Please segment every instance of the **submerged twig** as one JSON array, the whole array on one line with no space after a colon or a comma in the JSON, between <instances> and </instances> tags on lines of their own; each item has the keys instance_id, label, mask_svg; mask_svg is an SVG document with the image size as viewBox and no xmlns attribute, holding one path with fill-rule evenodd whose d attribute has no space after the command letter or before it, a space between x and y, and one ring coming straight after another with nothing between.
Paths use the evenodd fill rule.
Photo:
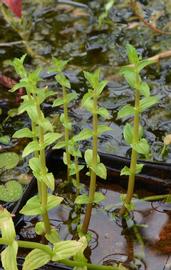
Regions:
<instances>
[{"instance_id":1,"label":"submerged twig","mask_svg":"<svg viewBox=\"0 0 171 270\"><path fill-rule=\"evenodd\" d=\"M146 60L153 61L151 62L158 63L160 60L171 57L171 50L167 50L169 51L165 51L155 55L151 57L144 59ZM129 66L133 66L133 64L129 64L131 65L127 65Z\"/></svg>"},{"instance_id":2,"label":"submerged twig","mask_svg":"<svg viewBox=\"0 0 171 270\"><path fill-rule=\"evenodd\" d=\"M137 2L133 0L130 0L130 5L132 9L135 14L139 19L141 21L153 31L159 34L162 34L171 35L171 32L164 31L159 29L153 24L149 22L140 14L138 10L139 10L139 7Z\"/></svg>"},{"instance_id":3,"label":"submerged twig","mask_svg":"<svg viewBox=\"0 0 171 270\"><path fill-rule=\"evenodd\" d=\"M21 39L20 41L6 42L4 42L0 43L0 47L10 47L15 46L21 44L23 44L23 42Z\"/></svg>"}]
</instances>

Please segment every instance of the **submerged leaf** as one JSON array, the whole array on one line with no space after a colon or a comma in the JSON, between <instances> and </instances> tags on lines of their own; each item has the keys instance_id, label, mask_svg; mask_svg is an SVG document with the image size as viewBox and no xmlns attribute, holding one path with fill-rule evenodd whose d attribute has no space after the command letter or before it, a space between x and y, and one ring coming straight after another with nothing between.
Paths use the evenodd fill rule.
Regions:
<instances>
[{"instance_id":1,"label":"submerged leaf","mask_svg":"<svg viewBox=\"0 0 171 270\"><path fill-rule=\"evenodd\" d=\"M17 166L17 165L19 161L19 157L16 153L12 152L7 152L9 153L0 153L0 168L7 169L11 169Z\"/></svg>"},{"instance_id":2,"label":"submerged leaf","mask_svg":"<svg viewBox=\"0 0 171 270\"><path fill-rule=\"evenodd\" d=\"M12 181L8 181L5 185L0 185L0 200L3 201L8 202L12 202L16 201L20 199L23 193L23 189L21 184L14 180L10 180Z\"/></svg>"}]
</instances>

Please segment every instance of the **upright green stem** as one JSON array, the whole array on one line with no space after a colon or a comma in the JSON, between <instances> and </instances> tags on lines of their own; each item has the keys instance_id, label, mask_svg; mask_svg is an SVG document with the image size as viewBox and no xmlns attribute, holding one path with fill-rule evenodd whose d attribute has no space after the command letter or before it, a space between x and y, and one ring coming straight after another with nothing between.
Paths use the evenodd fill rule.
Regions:
<instances>
[{"instance_id":1,"label":"upright green stem","mask_svg":"<svg viewBox=\"0 0 171 270\"><path fill-rule=\"evenodd\" d=\"M39 181L37 181L38 194L40 197L41 199L41 186ZM33 134L36 134L35 129L36 129L36 125L33 121L31 125L32 126L32 130ZM36 151L35 150L34 155L37 159L39 156L39 155L38 151ZM33 141L36 142L37 142L37 137L35 136L33 136Z\"/></svg>"},{"instance_id":2,"label":"upright green stem","mask_svg":"<svg viewBox=\"0 0 171 270\"><path fill-rule=\"evenodd\" d=\"M32 120L31 125L33 136L33 141L36 142L37 142L36 131L36 126L35 121L34 123ZM40 197L41 199L41 186L39 181L37 181L38 193L38 194ZM26 88L27 95L30 101L32 100L32 99L31 95L27 89ZM34 154L34 156L38 158L39 156L39 155L38 151L35 151ZM36 101L36 96L34 95L33 96L33 97Z\"/></svg>"},{"instance_id":3,"label":"upright green stem","mask_svg":"<svg viewBox=\"0 0 171 270\"><path fill-rule=\"evenodd\" d=\"M50 233L51 228L49 220L47 208L48 194L48 189L46 184L42 181L41 180L39 188L40 194L40 199L43 210L43 212L42 216L45 228L45 233ZM44 146L44 131L43 127L39 126L39 135L40 153L40 159L42 174L43 178L46 175L47 171L46 164L46 160ZM35 101L36 99L36 105L38 116L41 121L42 117L40 106L36 96Z\"/></svg>"},{"instance_id":4,"label":"upright green stem","mask_svg":"<svg viewBox=\"0 0 171 270\"><path fill-rule=\"evenodd\" d=\"M87 204L86 211L82 227L82 231L85 235L87 233L90 221L93 204L95 191L96 189L96 173L92 170L90 170L90 179L89 198L89 203ZM97 99L96 90L94 90L93 103L94 108L93 113L93 156L92 167L96 168L97 164L97 147L98 135L97 128L98 130L98 125L97 108L98 110Z\"/></svg>"},{"instance_id":5,"label":"upright green stem","mask_svg":"<svg viewBox=\"0 0 171 270\"><path fill-rule=\"evenodd\" d=\"M130 169L131 174L130 174L128 182L128 186L126 198L124 202L124 204L120 211L120 215L123 216L126 212L127 210L125 205L129 205L131 202L133 196L135 183L136 168L137 160L137 152L132 148L131 158ZM134 117L133 136L133 144L134 144L138 143L139 139L139 121L140 123L139 115L140 97L139 88L139 84L138 73L137 76L137 89L135 89L135 110Z\"/></svg>"},{"instance_id":6,"label":"upright green stem","mask_svg":"<svg viewBox=\"0 0 171 270\"><path fill-rule=\"evenodd\" d=\"M67 88L63 87L63 92L64 108L64 123L65 127L64 125L65 139L66 151L67 167L67 180L70 181L70 173L71 159L69 151L69 123L68 110L67 93L66 89Z\"/></svg>"},{"instance_id":7,"label":"upright green stem","mask_svg":"<svg viewBox=\"0 0 171 270\"><path fill-rule=\"evenodd\" d=\"M45 183L42 180L41 185L41 201L42 207L44 211L44 213L42 215L43 220L45 228L46 233L50 233L51 228L49 220L47 208L48 194L48 189ZM40 140L39 140L41 149L40 152L40 158L42 173L43 176L45 176L47 172L46 165L46 161L44 148L42 147L44 144L44 131L42 127L39 128L40 134Z\"/></svg>"},{"instance_id":8,"label":"upright green stem","mask_svg":"<svg viewBox=\"0 0 171 270\"><path fill-rule=\"evenodd\" d=\"M80 176L79 171L78 158L76 155L74 158L75 166L76 180L77 185L76 196L78 196L80 192L80 186L79 188L80 184Z\"/></svg>"}]
</instances>

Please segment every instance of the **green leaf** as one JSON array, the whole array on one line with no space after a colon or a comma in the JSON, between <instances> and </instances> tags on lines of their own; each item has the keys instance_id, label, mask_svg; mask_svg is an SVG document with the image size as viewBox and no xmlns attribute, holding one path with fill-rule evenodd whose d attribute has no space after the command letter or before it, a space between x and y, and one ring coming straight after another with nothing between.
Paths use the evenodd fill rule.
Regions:
<instances>
[{"instance_id":1,"label":"green leaf","mask_svg":"<svg viewBox=\"0 0 171 270\"><path fill-rule=\"evenodd\" d=\"M13 243L5 248L1 253L1 257L2 265L5 270L18 270L17 263L17 258L16 260L17 255L18 247L17 241L13 241Z\"/></svg>"},{"instance_id":2,"label":"green leaf","mask_svg":"<svg viewBox=\"0 0 171 270\"><path fill-rule=\"evenodd\" d=\"M67 104L68 104L72 101L77 99L78 95L76 92L71 93L67 94L66 101L67 99Z\"/></svg>"},{"instance_id":3,"label":"green leaf","mask_svg":"<svg viewBox=\"0 0 171 270\"><path fill-rule=\"evenodd\" d=\"M7 135L3 135L5 136L1 136L0 139L0 143L5 144L3 145L8 145L10 142L10 137Z\"/></svg>"},{"instance_id":4,"label":"green leaf","mask_svg":"<svg viewBox=\"0 0 171 270\"><path fill-rule=\"evenodd\" d=\"M150 89L147 83L146 82L142 82L140 88L140 92L143 96L148 97L150 96Z\"/></svg>"},{"instance_id":5,"label":"green leaf","mask_svg":"<svg viewBox=\"0 0 171 270\"><path fill-rule=\"evenodd\" d=\"M137 88L137 76L140 82L141 80L141 79L139 75L137 75L133 67L126 66L126 67L121 68L121 74L123 75L130 86L130 87L134 89Z\"/></svg>"},{"instance_id":6,"label":"green leaf","mask_svg":"<svg viewBox=\"0 0 171 270\"><path fill-rule=\"evenodd\" d=\"M101 116L106 119L110 119L110 115L107 109L105 108L98 108L97 113Z\"/></svg>"},{"instance_id":7,"label":"green leaf","mask_svg":"<svg viewBox=\"0 0 171 270\"><path fill-rule=\"evenodd\" d=\"M98 83L98 87L96 88L96 92L97 96L100 96L106 85L107 85L108 81L104 80L102 80L102 81Z\"/></svg>"},{"instance_id":8,"label":"green leaf","mask_svg":"<svg viewBox=\"0 0 171 270\"><path fill-rule=\"evenodd\" d=\"M36 151L39 151L40 150L40 146L38 142L34 141L30 142L24 149L23 152L22 157L25 157L30 154Z\"/></svg>"},{"instance_id":9,"label":"green leaf","mask_svg":"<svg viewBox=\"0 0 171 270\"><path fill-rule=\"evenodd\" d=\"M84 254L84 252L87 246L87 238L84 236L82 236L78 241L82 243L82 249L81 247L79 251L76 255L75 254L73 258L75 262L76 261L81 262L82 266L80 267L74 267L74 269L72 270L87 270L87 260Z\"/></svg>"},{"instance_id":10,"label":"green leaf","mask_svg":"<svg viewBox=\"0 0 171 270\"><path fill-rule=\"evenodd\" d=\"M23 193L23 189L21 184L18 182L14 180L10 180L12 181L9 181L5 184L4 185L0 185L0 201L10 202L14 202L20 199Z\"/></svg>"},{"instance_id":11,"label":"green leaf","mask_svg":"<svg viewBox=\"0 0 171 270\"><path fill-rule=\"evenodd\" d=\"M77 196L74 203L79 204L88 204L89 202L89 198L87 194L84 194Z\"/></svg>"},{"instance_id":12,"label":"green leaf","mask_svg":"<svg viewBox=\"0 0 171 270\"><path fill-rule=\"evenodd\" d=\"M47 233L46 232L45 237L50 243L54 244L60 241L60 237L56 229L54 228L52 228L50 232L51 233Z\"/></svg>"},{"instance_id":13,"label":"green leaf","mask_svg":"<svg viewBox=\"0 0 171 270\"><path fill-rule=\"evenodd\" d=\"M6 244L11 245L15 239L16 238L16 234L15 230L14 225L11 214L4 208L1 208L0 211L0 226L2 237Z\"/></svg>"},{"instance_id":14,"label":"green leaf","mask_svg":"<svg viewBox=\"0 0 171 270\"><path fill-rule=\"evenodd\" d=\"M37 86L38 82L41 80L40 76L41 68L38 68L28 74L28 80L27 89L31 94L36 93L38 89Z\"/></svg>"},{"instance_id":15,"label":"green leaf","mask_svg":"<svg viewBox=\"0 0 171 270\"><path fill-rule=\"evenodd\" d=\"M78 241L72 240L64 240L66 241L61 241L57 243L54 244L54 250L53 248L54 256L52 257L52 261L58 261L69 258L77 254L82 247L82 243Z\"/></svg>"},{"instance_id":16,"label":"green leaf","mask_svg":"<svg viewBox=\"0 0 171 270\"><path fill-rule=\"evenodd\" d=\"M70 82L69 81L63 73L58 73L55 77L56 81L62 86L67 88L71 88Z\"/></svg>"},{"instance_id":17,"label":"green leaf","mask_svg":"<svg viewBox=\"0 0 171 270\"><path fill-rule=\"evenodd\" d=\"M136 65L139 63L139 58L136 50L131 44L127 44L127 46L126 47L129 60L130 63Z\"/></svg>"},{"instance_id":18,"label":"green leaf","mask_svg":"<svg viewBox=\"0 0 171 270\"><path fill-rule=\"evenodd\" d=\"M25 59L27 55L25 54L20 58L15 58L11 63L11 64L15 69L16 72L21 78L26 77L26 73L27 74L25 69L23 65Z\"/></svg>"},{"instance_id":19,"label":"green leaf","mask_svg":"<svg viewBox=\"0 0 171 270\"><path fill-rule=\"evenodd\" d=\"M85 152L84 157L85 160L87 165L90 167L92 164L93 154L93 150L89 149L88 148ZM98 154L97 157L97 163L100 163L100 158Z\"/></svg>"},{"instance_id":20,"label":"green leaf","mask_svg":"<svg viewBox=\"0 0 171 270\"><path fill-rule=\"evenodd\" d=\"M7 152L9 153L0 153L0 169L11 169L16 167L19 162L19 157L16 153L12 152Z\"/></svg>"},{"instance_id":21,"label":"green leaf","mask_svg":"<svg viewBox=\"0 0 171 270\"><path fill-rule=\"evenodd\" d=\"M143 98L140 102L140 110L143 111L158 103L159 101L159 97L157 96L151 96Z\"/></svg>"},{"instance_id":22,"label":"green leaf","mask_svg":"<svg viewBox=\"0 0 171 270\"><path fill-rule=\"evenodd\" d=\"M24 98L23 104L22 102L18 109L18 113L21 114L24 112L28 112L27 113L32 121L35 122L37 122L38 118L39 119L35 105L35 103L33 99L29 100L31 99L28 99L28 96L22 96L23 100Z\"/></svg>"},{"instance_id":23,"label":"green leaf","mask_svg":"<svg viewBox=\"0 0 171 270\"><path fill-rule=\"evenodd\" d=\"M99 85L100 75L100 70L98 69L93 73L92 73L84 71L84 76L89 83L93 89L98 89Z\"/></svg>"},{"instance_id":24,"label":"green leaf","mask_svg":"<svg viewBox=\"0 0 171 270\"><path fill-rule=\"evenodd\" d=\"M45 132L50 131L52 132L53 131L53 127L51 123L48 119L49 118L44 118L39 120L38 118L36 122L37 123L43 128Z\"/></svg>"},{"instance_id":25,"label":"green leaf","mask_svg":"<svg viewBox=\"0 0 171 270\"><path fill-rule=\"evenodd\" d=\"M121 175L126 175L130 176L131 174L130 168L126 167L128 166L123 166L125 167L121 170L120 175L123 176Z\"/></svg>"},{"instance_id":26,"label":"green leaf","mask_svg":"<svg viewBox=\"0 0 171 270\"><path fill-rule=\"evenodd\" d=\"M91 202L89 200L89 199L88 195L84 194L77 196L77 198L76 198L74 203L79 204L87 204ZM96 203L97 204L106 199L106 197L100 192L95 192L94 197L94 198L93 202L90 203L92 203Z\"/></svg>"},{"instance_id":27,"label":"green leaf","mask_svg":"<svg viewBox=\"0 0 171 270\"><path fill-rule=\"evenodd\" d=\"M141 172L143 168L144 164L136 164L136 174L142 173Z\"/></svg>"},{"instance_id":28,"label":"green leaf","mask_svg":"<svg viewBox=\"0 0 171 270\"><path fill-rule=\"evenodd\" d=\"M27 83L28 84L26 79L21 79L20 82L16 83L9 91L9 92L13 92L12 93L18 90L19 89L27 87Z\"/></svg>"},{"instance_id":29,"label":"green leaf","mask_svg":"<svg viewBox=\"0 0 171 270\"><path fill-rule=\"evenodd\" d=\"M44 88L40 88L37 94L37 99L38 97L39 104L41 104L49 97L56 95L57 94L53 91L51 91L46 87Z\"/></svg>"},{"instance_id":30,"label":"green leaf","mask_svg":"<svg viewBox=\"0 0 171 270\"><path fill-rule=\"evenodd\" d=\"M33 135L32 131L28 128L25 128L21 129L15 132L13 135L14 138L25 138L23 137L32 138L33 136Z\"/></svg>"},{"instance_id":31,"label":"green leaf","mask_svg":"<svg viewBox=\"0 0 171 270\"><path fill-rule=\"evenodd\" d=\"M87 110L91 112L93 111L94 107L93 101L92 98L88 97L88 98L82 100L81 106L85 108Z\"/></svg>"},{"instance_id":32,"label":"green leaf","mask_svg":"<svg viewBox=\"0 0 171 270\"><path fill-rule=\"evenodd\" d=\"M53 148L54 149L59 149L65 147L65 141L60 141L62 142L59 142L56 144L55 145Z\"/></svg>"},{"instance_id":33,"label":"green leaf","mask_svg":"<svg viewBox=\"0 0 171 270\"><path fill-rule=\"evenodd\" d=\"M141 154L148 155L150 148L148 143L146 139L142 138L138 143L132 145L132 147L137 153Z\"/></svg>"},{"instance_id":34,"label":"green leaf","mask_svg":"<svg viewBox=\"0 0 171 270\"><path fill-rule=\"evenodd\" d=\"M95 192L94 199L94 201L93 202L97 204L98 204L107 198L100 192Z\"/></svg>"},{"instance_id":35,"label":"green leaf","mask_svg":"<svg viewBox=\"0 0 171 270\"><path fill-rule=\"evenodd\" d=\"M48 252L46 252L43 250L37 249L33 249L26 257L23 266L22 270L31 270L38 269L48 263L51 259L51 257ZM50 253L51 251L50 247L46 246L47 250L48 248Z\"/></svg>"},{"instance_id":36,"label":"green leaf","mask_svg":"<svg viewBox=\"0 0 171 270\"><path fill-rule=\"evenodd\" d=\"M42 175L42 181L48 186L46 187L50 188L53 192L55 187L55 182L54 175L51 173L47 173L46 175Z\"/></svg>"},{"instance_id":37,"label":"green leaf","mask_svg":"<svg viewBox=\"0 0 171 270\"><path fill-rule=\"evenodd\" d=\"M40 174L41 170L41 164L39 158L35 157L31 158L29 161L29 165L33 172L37 174Z\"/></svg>"},{"instance_id":38,"label":"green leaf","mask_svg":"<svg viewBox=\"0 0 171 270\"><path fill-rule=\"evenodd\" d=\"M73 129L72 128L72 123L68 121L66 122L64 114L61 114L60 117L60 121L63 125L63 126L69 130Z\"/></svg>"},{"instance_id":39,"label":"green leaf","mask_svg":"<svg viewBox=\"0 0 171 270\"><path fill-rule=\"evenodd\" d=\"M96 167L95 168L91 166L90 168L96 173L96 175L103 179L106 179L107 177L107 170L104 164L102 163L98 163Z\"/></svg>"},{"instance_id":40,"label":"green leaf","mask_svg":"<svg viewBox=\"0 0 171 270\"><path fill-rule=\"evenodd\" d=\"M120 109L118 113L117 117L120 118L126 117L134 115L135 110L133 106L129 105L126 105Z\"/></svg>"},{"instance_id":41,"label":"green leaf","mask_svg":"<svg viewBox=\"0 0 171 270\"><path fill-rule=\"evenodd\" d=\"M28 200L26 204L20 211L21 214L28 215L28 216L41 215L43 212L42 207L40 203L40 199L39 199L38 195L36 195L34 196Z\"/></svg>"},{"instance_id":42,"label":"green leaf","mask_svg":"<svg viewBox=\"0 0 171 270\"><path fill-rule=\"evenodd\" d=\"M156 62L155 60L142 60L138 63L137 68L139 73L143 68Z\"/></svg>"},{"instance_id":43,"label":"green leaf","mask_svg":"<svg viewBox=\"0 0 171 270\"><path fill-rule=\"evenodd\" d=\"M79 171L77 172L81 171L84 167L84 165L78 165L76 169L76 167L75 163L72 163L70 166L70 174L69 175L71 176L76 174L76 171Z\"/></svg>"},{"instance_id":44,"label":"green leaf","mask_svg":"<svg viewBox=\"0 0 171 270\"><path fill-rule=\"evenodd\" d=\"M45 229L44 222L40 221L42 222L37 222L35 226L35 230L36 234L41 235L43 235L45 233Z\"/></svg>"},{"instance_id":45,"label":"green leaf","mask_svg":"<svg viewBox=\"0 0 171 270\"><path fill-rule=\"evenodd\" d=\"M85 93L81 101L81 107L85 107L85 104L91 100L93 96L93 92L90 88L86 94Z\"/></svg>"},{"instance_id":46,"label":"green leaf","mask_svg":"<svg viewBox=\"0 0 171 270\"><path fill-rule=\"evenodd\" d=\"M54 195L48 194L48 198L47 209L48 211L54 208L60 204L63 200L63 197L56 196Z\"/></svg>"},{"instance_id":47,"label":"green leaf","mask_svg":"<svg viewBox=\"0 0 171 270\"><path fill-rule=\"evenodd\" d=\"M63 136L63 134L52 132L45 134L44 137L44 141L45 147L46 147L52 144L56 141Z\"/></svg>"},{"instance_id":48,"label":"green leaf","mask_svg":"<svg viewBox=\"0 0 171 270\"><path fill-rule=\"evenodd\" d=\"M83 141L81 140L86 140L92 137L92 130L90 129L83 129L81 132L73 137L74 141L74 142Z\"/></svg>"},{"instance_id":49,"label":"green leaf","mask_svg":"<svg viewBox=\"0 0 171 270\"><path fill-rule=\"evenodd\" d=\"M132 144L133 138L133 128L128 122L124 127L123 133L124 137L125 140L127 144Z\"/></svg>"},{"instance_id":50,"label":"green leaf","mask_svg":"<svg viewBox=\"0 0 171 270\"><path fill-rule=\"evenodd\" d=\"M54 100L52 107L60 106L64 104L64 102L63 98L58 98Z\"/></svg>"},{"instance_id":51,"label":"green leaf","mask_svg":"<svg viewBox=\"0 0 171 270\"><path fill-rule=\"evenodd\" d=\"M112 130L113 129L105 125L98 125L97 132L98 135L102 135L101 134Z\"/></svg>"},{"instance_id":52,"label":"green leaf","mask_svg":"<svg viewBox=\"0 0 171 270\"><path fill-rule=\"evenodd\" d=\"M18 114L18 108L14 108L16 109L10 109L8 112L8 116L12 118L13 117L17 116Z\"/></svg>"},{"instance_id":53,"label":"green leaf","mask_svg":"<svg viewBox=\"0 0 171 270\"><path fill-rule=\"evenodd\" d=\"M55 67L56 68L52 70L58 72L62 72L67 64L69 62L65 60L66 61L55 58L52 58L52 62Z\"/></svg>"}]
</instances>

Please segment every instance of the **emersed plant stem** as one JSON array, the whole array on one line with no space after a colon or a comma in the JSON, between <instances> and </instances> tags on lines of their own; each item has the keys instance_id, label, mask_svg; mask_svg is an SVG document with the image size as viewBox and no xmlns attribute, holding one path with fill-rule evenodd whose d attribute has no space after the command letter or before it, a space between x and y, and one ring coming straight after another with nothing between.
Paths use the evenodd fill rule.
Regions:
<instances>
[{"instance_id":1,"label":"emersed plant stem","mask_svg":"<svg viewBox=\"0 0 171 270\"><path fill-rule=\"evenodd\" d=\"M91 168L90 173L90 178L89 197L89 202L87 205L84 219L81 231L85 234L87 233L90 221L92 210L94 198L94 196L96 188L96 174ZM95 91L93 99L93 139L93 154L92 167L95 168L97 167L97 150L98 132L97 133L98 126L98 120L97 111L98 107L97 102L97 97L95 89L94 91Z\"/></svg>"},{"instance_id":2,"label":"emersed plant stem","mask_svg":"<svg viewBox=\"0 0 171 270\"><path fill-rule=\"evenodd\" d=\"M33 136L33 141L36 142L38 141L36 134L36 123L32 121L31 120L31 125ZM41 185L39 181L37 180L38 195L41 199ZM31 102L32 98L32 97L30 93L27 89L26 87L26 92L28 97ZM39 153L38 151L34 151L34 155L37 159L39 157ZM36 97L34 93L33 95L33 99L37 100L36 99Z\"/></svg>"},{"instance_id":3,"label":"emersed plant stem","mask_svg":"<svg viewBox=\"0 0 171 270\"><path fill-rule=\"evenodd\" d=\"M42 215L43 220L45 228L45 233L50 233L51 228L48 215L47 209L48 193L48 189L46 184L42 181L41 182L41 201L42 207L44 211L44 213ZM40 154L40 161L41 165L42 175L45 176L47 172L46 165L45 151L43 147L44 143L44 131L42 127L39 127L40 134L40 149L41 147Z\"/></svg>"},{"instance_id":4,"label":"emersed plant stem","mask_svg":"<svg viewBox=\"0 0 171 270\"><path fill-rule=\"evenodd\" d=\"M63 91L64 108L64 123L65 141L66 154L67 164L67 180L70 181L70 173L71 159L69 151L69 124L68 109L67 92L66 88L64 87L62 87Z\"/></svg>"},{"instance_id":5,"label":"emersed plant stem","mask_svg":"<svg viewBox=\"0 0 171 270\"><path fill-rule=\"evenodd\" d=\"M32 131L34 135L33 137L33 141L36 142L37 142L37 138L35 134L36 134L36 125L33 121L31 124L32 128ZM37 181L38 194L41 199L41 185L39 181ZM38 151L36 151L35 150L34 155L37 159L39 156L39 155Z\"/></svg>"},{"instance_id":6,"label":"emersed plant stem","mask_svg":"<svg viewBox=\"0 0 171 270\"><path fill-rule=\"evenodd\" d=\"M76 155L74 158L75 166L75 168L76 172L75 170L76 176L76 185L77 183L76 195L77 197L80 193L80 178L79 171L78 158Z\"/></svg>"},{"instance_id":7,"label":"emersed plant stem","mask_svg":"<svg viewBox=\"0 0 171 270\"><path fill-rule=\"evenodd\" d=\"M50 233L51 229L50 221L49 220L47 208L48 196L48 189L46 184L42 181L41 180L39 189L40 193L40 201L43 209L43 213L42 216L45 228L45 233ZM44 131L43 127L39 126L39 135L40 153L40 157L41 173L43 177L45 177L47 173L46 162L45 152L44 145ZM38 99L35 97L37 113L40 120L41 122L42 116L42 115ZM38 180L37 181L38 183Z\"/></svg>"},{"instance_id":8,"label":"emersed plant stem","mask_svg":"<svg viewBox=\"0 0 171 270\"><path fill-rule=\"evenodd\" d=\"M87 266L88 269L93 270L119 270L119 267L115 266L95 265L97 264L84 263L77 261L66 259L62 260L58 262L61 263L71 267L80 267ZM47 245L41 244L36 242L26 241L18 240L17 242L19 247L21 248L34 249L39 249L47 253L52 258L54 254L51 248ZM6 243L3 238L0 238L0 245L6 245Z\"/></svg>"},{"instance_id":9,"label":"emersed plant stem","mask_svg":"<svg viewBox=\"0 0 171 270\"><path fill-rule=\"evenodd\" d=\"M67 259L63 260L61 262L66 265L72 267L77 267L75 266L80 267L87 266L87 269L94 270L119 270L119 267L117 266L113 266L97 265L88 263L86 264L81 263L83 262L69 260Z\"/></svg>"},{"instance_id":10,"label":"emersed plant stem","mask_svg":"<svg viewBox=\"0 0 171 270\"><path fill-rule=\"evenodd\" d=\"M137 160L137 152L132 148L131 158L130 169L131 174L130 174L128 182L128 188L126 198L122 207L120 211L120 215L122 216L126 213L127 209L125 205L129 205L131 202L133 196L135 183L136 168ZM139 139L139 112L140 100L140 96L138 86L136 90L135 88L135 110L134 117L133 136L133 144L134 144L138 143ZM139 85L138 81L137 84L138 85Z\"/></svg>"}]
</instances>

